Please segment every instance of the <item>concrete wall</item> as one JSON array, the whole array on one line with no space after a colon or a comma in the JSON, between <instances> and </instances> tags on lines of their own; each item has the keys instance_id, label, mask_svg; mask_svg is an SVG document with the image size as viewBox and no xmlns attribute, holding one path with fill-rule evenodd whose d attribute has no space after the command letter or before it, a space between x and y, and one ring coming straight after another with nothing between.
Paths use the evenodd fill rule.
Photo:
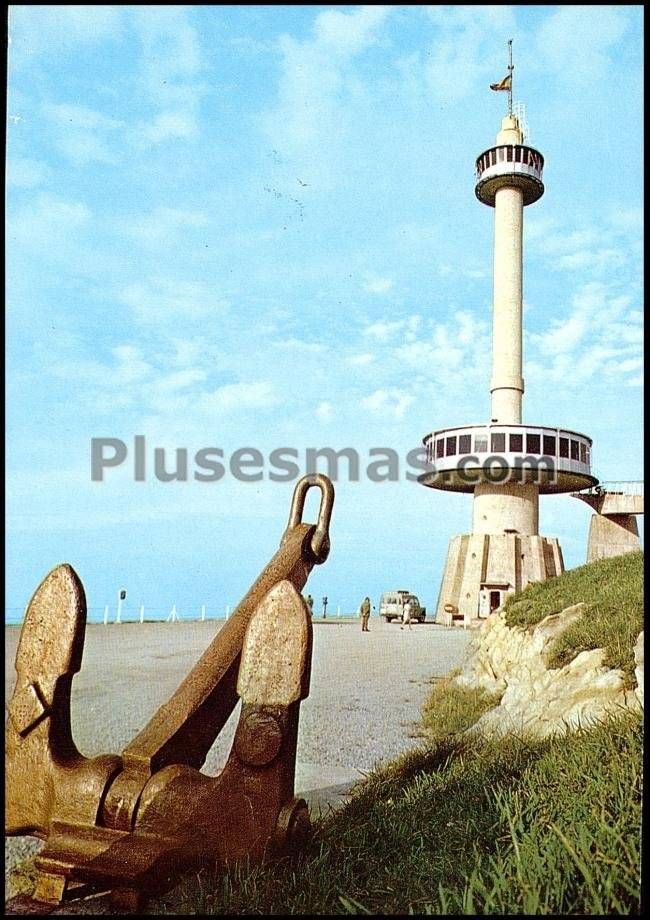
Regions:
<instances>
[{"instance_id":1,"label":"concrete wall","mask_svg":"<svg viewBox=\"0 0 650 920\"><path fill-rule=\"evenodd\" d=\"M591 520L588 541L587 562L634 552L640 549L640 543L636 519L634 515L628 514L607 515L593 514Z\"/></svg>"},{"instance_id":2,"label":"concrete wall","mask_svg":"<svg viewBox=\"0 0 650 920\"><path fill-rule=\"evenodd\" d=\"M436 622L449 624L451 618L446 606L455 608L452 615L455 621L470 622L490 613L490 594L498 592L500 604L510 594L523 589L531 582L540 582L564 572L562 552L557 539L531 535L505 534L473 534L456 535L450 542L436 613Z\"/></svg>"},{"instance_id":3,"label":"concrete wall","mask_svg":"<svg viewBox=\"0 0 650 920\"><path fill-rule=\"evenodd\" d=\"M474 489L473 504L473 520L472 529L474 533L485 534L499 534L508 529L523 535L536 535L538 531L538 517L539 491L537 485L521 483L507 483L500 485L481 483Z\"/></svg>"}]
</instances>

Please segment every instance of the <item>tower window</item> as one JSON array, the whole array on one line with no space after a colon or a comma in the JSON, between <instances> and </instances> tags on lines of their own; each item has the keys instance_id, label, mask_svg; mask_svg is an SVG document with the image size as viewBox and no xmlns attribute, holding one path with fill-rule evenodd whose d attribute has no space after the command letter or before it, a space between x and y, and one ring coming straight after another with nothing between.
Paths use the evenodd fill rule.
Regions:
<instances>
[{"instance_id":1,"label":"tower window","mask_svg":"<svg viewBox=\"0 0 650 920\"><path fill-rule=\"evenodd\" d=\"M582 463L586 463L586 446L584 443L580 443L579 447L580 449L580 460Z\"/></svg>"},{"instance_id":2,"label":"tower window","mask_svg":"<svg viewBox=\"0 0 650 920\"><path fill-rule=\"evenodd\" d=\"M543 454L548 455L555 455L556 451L556 438L553 436L543 435Z\"/></svg>"},{"instance_id":3,"label":"tower window","mask_svg":"<svg viewBox=\"0 0 650 920\"><path fill-rule=\"evenodd\" d=\"M459 454L467 454L471 452L471 435L460 435L458 441L459 439L458 448Z\"/></svg>"},{"instance_id":4,"label":"tower window","mask_svg":"<svg viewBox=\"0 0 650 920\"><path fill-rule=\"evenodd\" d=\"M444 456L444 438L436 440L436 458L440 458Z\"/></svg>"},{"instance_id":5,"label":"tower window","mask_svg":"<svg viewBox=\"0 0 650 920\"><path fill-rule=\"evenodd\" d=\"M474 449L476 453L480 453L487 452L488 446L488 441L486 435L482 434L483 435L475 435L474 442Z\"/></svg>"},{"instance_id":6,"label":"tower window","mask_svg":"<svg viewBox=\"0 0 650 920\"><path fill-rule=\"evenodd\" d=\"M446 456L455 455L456 453L456 446L457 438L454 436L446 438Z\"/></svg>"},{"instance_id":7,"label":"tower window","mask_svg":"<svg viewBox=\"0 0 650 920\"><path fill-rule=\"evenodd\" d=\"M538 454L541 452L540 435L536 434L530 434L530 433L526 435L526 449L528 453Z\"/></svg>"},{"instance_id":8,"label":"tower window","mask_svg":"<svg viewBox=\"0 0 650 920\"><path fill-rule=\"evenodd\" d=\"M514 157L514 155L513 157L514 152L512 147L508 147L506 150L506 157L507 161L512 162Z\"/></svg>"},{"instance_id":9,"label":"tower window","mask_svg":"<svg viewBox=\"0 0 650 920\"><path fill-rule=\"evenodd\" d=\"M572 439L571 442L571 459L578 461L579 459L579 442Z\"/></svg>"},{"instance_id":10,"label":"tower window","mask_svg":"<svg viewBox=\"0 0 650 920\"><path fill-rule=\"evenodd\" d=\"M505 433L499 432L493 432L491 435L491 452L505 452Z\"/></svg>"},{"instance_id":11,"label":"tower window","mask_svg":"<svg viewBox=\"0 0 650 920\"><path fill-rule=\"evenodd\" d=\"M561 458L569 458L569 438L560 437L559 442L559 454Z\"/></svg>"},{"instance_id":12,"label":"tower window","mask_svg":"<svg viewBox=\"0 0 650 920\"><path fill-rule=\"evenodd\" d=\"M519 452L523 450L523 436L520 434L510 434L509 439L509 446L510 452Z\"/></svg>"}]
</instances>

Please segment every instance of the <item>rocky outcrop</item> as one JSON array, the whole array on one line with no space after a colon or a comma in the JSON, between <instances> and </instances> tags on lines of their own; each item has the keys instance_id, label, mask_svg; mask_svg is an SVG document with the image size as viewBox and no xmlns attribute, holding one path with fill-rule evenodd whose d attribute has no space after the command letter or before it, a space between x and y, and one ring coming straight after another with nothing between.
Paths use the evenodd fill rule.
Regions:
<instances>
[{"instance_id":1,"label":"rocky outcrop","mask_svg":"<svg viewBox=\"0 0 650 920\"><path fill-rule=\"evenodd\" d=\"M487 619L477 635L474 650L463 670L456 680L460 684L502 694L500 704L483 715L470 731L496 736L512 731L545 737L599 721L624 709L639 711L643 705L643 633L639 638L635 650L637 688L632 691L626 688L623 672L617 669L609 669L603 665L604 649L597 649L581 652L566 666L553 669L546 667L547 654L553 641L570 626L583 616L587 608L585 604L576 604L556 614L549 615L532 629L507 626L503 610L498 610Z\"/></svg>"},{"instance_id":2,"label":"rocky outcrop","mask_svg":"<svg viewBox=\"0 0 650 920\"><path fill-rule=\"evenodd\" d=\"M635 663L635 673L636 685L635 693L642 709L644 705L644 630L639 635L635 647L634 651Z\"/></svg>"}]
</instances>

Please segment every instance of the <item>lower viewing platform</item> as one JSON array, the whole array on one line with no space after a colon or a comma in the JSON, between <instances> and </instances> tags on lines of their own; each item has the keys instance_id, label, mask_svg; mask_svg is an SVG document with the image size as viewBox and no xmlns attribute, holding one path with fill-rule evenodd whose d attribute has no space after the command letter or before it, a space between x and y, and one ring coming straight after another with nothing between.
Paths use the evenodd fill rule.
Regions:
<instances>
[{"instance_id":1,"label":"lower viewing platform","mask_svg":"<svg viewBox=\"0 0 650 920\"><path fill-rule=\"evenodd\" d=\"M536 483L541 494L573 492L595 486L598 480L591 472L591 456L592 440L583 434L563 429L531 425L504 425L495 423L442 429L432 432L423 439L431 469L417 478L423 485L437 489L461 492L472 492L479 483L487 482L497 484L508 482Z\"/></svg>"}]
</instances>

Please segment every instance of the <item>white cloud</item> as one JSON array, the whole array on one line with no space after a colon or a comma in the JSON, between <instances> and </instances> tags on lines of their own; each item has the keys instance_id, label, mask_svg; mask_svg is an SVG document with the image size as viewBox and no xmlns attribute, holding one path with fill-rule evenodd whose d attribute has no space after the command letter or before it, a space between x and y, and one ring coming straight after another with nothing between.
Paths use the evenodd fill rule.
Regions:
<instances>
[{"instance_id":1,"label":"white cloud","mask_svg":"<svg viewBox=\"0 0 650 920\"><path fill-rule=\"evenodd\" d=\"M173 88L163 89L168 80L177 80L195 76L203 67L203 58L197 31L190 23L188 18L189 8L181 5L155 6L143 5L132 8L133 24L139 35L143 51L142 67L147 77L149 90L154 93L163 92L173 92Z\"/></svg>"},{"instance_id":2,"label":"white cloud","mask_svg":"<svg viewBox=\"0 0 650 920\"><path fill-rule=\"evenodd\" d=\"M146 359L140 347L129 343L113 347L110 351L111 360L104 362L94 359L89 360L79 354L77 343L71 342L70 347L60 349L54 357L48 348L45 352L44 363L46 369L53 377L63 380L84 382L83 392L78 403L90 406L95 410L111 412L138 404L142 399L148 384L155 378L156 370L152 363Z\"/></svg>"},{"instance_id":3,"label":"white cloud","mask_svg":"<svg viewBox=\"0 0 650 920\"><path fill-rule=\"evenodd\" d=\"M127 236L137 240L146 246L154 248L162 244L170 244L183 232L189 228L201 228L207 226L208 220L204 213L160 206L153 209L150 213L130 220L124 231Z\"/></svg>"},{"instance_id":4,"label":"white cloud","mask_svg":"<svg viewBox=\"0 0 650 920\"><path fill-rule=\"evenodd\" d=\"M375 360L375 355L371 353L367 352L353 355L348 358L348 363L353 366L365 366L371 363Z\"/></svg>"},{"instance_id":5,"label":"white cloud","mask_svg":"<svg viewBox=\"0 0 650 920\"><path fill-rule=\"evenodd\" d=\"M62 50L71 50L79 44L95 45L119 37L122 30L122 8L118 6L98 5L13 5L9 12L9 33L11 45L22 54L30 56L39 53L56 53Z\"/></svg>"},{"instance_id":6,"label":"white cloud","mask_svg":"<svg viewBox=\"0 0 650 920\"><path fill-rule=\"evenodd\" d=\"M516 36L516 29L513 11L509 6L446 5L426 7L427 14L437 27L437 33L428 54L425 72L430 92L449 103L458 101L466 96L481 82L487 89L487 84L505 76L505 63L495 50L503 48L503 36Z\"/></svg>"},{"instance_id":7,"label":"white cloud","mask_svg":"<svg viewBox=\"0 0 650 920\"><path fill-rule=\"evenodd\" d=\"M358 53L376 40L378 31L393 7L388 5L363 5L348 13L330 9L322 12L317 16L314 27L315 43L333 53L348 56Z\"/></svg>"},{"instance_id":8,"label":"white cloud","mask_svg":"<svg viewBox=\"0 0 650 920\"><path fill-rule=\"evenodd\" d=\"M283 57L277 105L263 119L264 128L277 151L304 158L314 171L318 170L317 146L320 142L330 149L345 130L345 121L341 116L342 106L354 91L355 82L348 79L346 66L355 56L378 41L382 26L391 10L391 6L360 6L348 12L330 9L318 13L314 22L313 37L301 42L287 35L281 36L279 44ZM320 149L319 154L322 159L324 150Z\"/></svg>"},{"instance_id":9,"label":"white cloud","mask_svg":"<svg viewBox=\"0 0 650 920\"><path fill-rule=\"evenodd\" d=\"M387 389L381 388L376 390L371 394L361 399L361 407L378 416L385 417L391 417L398 420L403 418L408 408L414 401L414 396L403 389L393 387Z\"/></svg>"},{"instance_id":10,"label":"white cloud","mask_svg":"<svg viewBox=\"0 0 650 920\"><path fill-rule=\"evenodd\" d=\"M40 193L37 197L22 207L14 214L8 227L8 239L19 243L26 249L38 251L40 256L55 258L65 255L69 256L73 248L78 254L80 243L84 240L92 219L92 213L85 203L66 199L47 193Z\"/></svg>"},{"instance_id":11,"label":"white cloud","mask_svg":"<svg viewBox=\"0 0 650 920\"><path fill-rule=\"evenodd\" d=\"M308 342L295 337L289 337L289 338L272 342L272 347L277 348L284 349L296 352L301 352L309 354L315 354L324 352L327 348L324 344L317 342Z\"/></svg>"},{"instance_id":12,"label":"white cloud","mask_svg":"<svg viewBox=\"0 0 650 920\"><path fill-rule=\"evenodd\" d=\"M379 321L371 324L362 331L364 335L380 341L386 341L397 334L404 326L404 320L399 320L395 321Z\"/></svg>"},{"instance_id":13,"label":"white cloud","mask_svg":"<svg viewBox=\"0 0 650 920\"><path fill-rule=\"evenodd\" d=\"M332 404L328 401L323 401L319 403L316 409L316 415L318 419L324 422L332 420L333 414L333 409Z\"/></svg>"},{"instance_id":14,"label":"white cloud","mask_svg":"<svg viewBox=\"0 0 650 920\"><path fill-rule=\"evenodd\" d=\"M111 372L113 378L119 383L127 383L138 382L152 373L152 366L144 360L140 348L128 344L115 347L112 349L112 353L116 359L117 363L115 368Z\"/></svg>"},{"instance_id":15,"label":"white cloud","mask_svg":"<svg viewBox=\"0 0 650 920\"><path fill-rule=\"evenodd\" d=\"M84 166L94 163L116 164L118 158L105 141L91 133L83 132L73 132L67 135L60 136L56 142L58 149L74 164L78 166Z\"/></svg>"},{"instance_id":16,"label":"white cloud","mask_svg":"<svg viewBox=\"0 0 650 920\"><path fill-rule=\"evenodd\" d=\"M182 6L139 6L132 8L133 24L140 39L142 52L139 64L143 94L158 111L150 121L142 122L135 128L134 141L139 147L171 141L194 138L199 134L199 106L207 88L196 81L204 66L204 58L197 30L190 23L190 8Z\"/></svg>"},{"instance_id":17,"label":"white cloud","mask_svg":"<svg viewBox=\"0 0 650 920\"><path fill-rule=\"evenodd\" d=\"M7 183L16 187L26 189L35 187L45 182L51 174L50 168L44 163L38 160L27 158L17 158L9 157L7 161Z\"/></svg>"},{"instance_id":18,"label":"white cloud","mask_svg":"<svg viewBox=\"0 0 650 920\"><path fill-rule=\"evenodd\" d=\"M611 216L605 225L570 229L549 218L532 218L526 228L526 242L530 244L528 251L531 257L541 256L553 270L605 275L626 265L634 251L635 240L640 236L640 215L636 209L630 209L625 213ZM603 245L605 239L609 245Z\"/></svg>"},{"instance_id":19,"label":"white cloud","mask_svg":"<svg viewBox=\"0 0 650 920\"><path fill-rule=\"evenodd\" d=\"M394 286L394 282L391 278L376 276L367 276L367 278L363 284L363 287L367 292L375 294L384 294L391 290Z\"/></svg>"},{"instance_id":20,"label":"white cloud","mask_svg":"<svg viewBox=\"0 0 650 920\"><path fill-rule=\"evenodd\" d=\"M74 129L88 129L93 130L97 129L107 131L123 128L125 123L121 120L113 118L88 107L75 104L62 103L58 104L47 103L44 107L44 113L49 120L67 130Z\"/></svg>"},{"instance_id":21,"label":"white cloud","mask_svg":"<svg viewBox=\"0 0 650 920\"><path fill-rule=\"evenodd\" d=\"M117 152L120 148L110 136L111 132L124 128L126 123L85 106L65 103L56 104L48 103L43 108L45 116L54 126L54 137L57 148L75 165L84 166L93 163L115 163L118 159Z\"/></svg>"},{"instance_id":22,"label":"white cloud","mask_svg":"<svg viewBox=\"0 0 650 920\"><path fill-rule=\"evenodd\" d=\"M641 366L642 330L640 310L629 309L633 302L631 295L616 293L615 285L598 282L590 282L580 285L571 300L571 310L565 319L553 318L547 330L540 333L531 333L528 338L533 356L526 364L526 374L531 379L563 382L570 379L572 383L584 382L599 375L615 376L623 379Z\"/></svg>"},{"instance_id":23,"label":"white cloud","mask_svg":"<svg viewBox=\"0 0 650 920\"><path fill-rule=\"evenodd\" d=\"M195 115L191 112L175 111L160 112L150 123L141 123L134 129L134 136L136 143L143 143L147 145L155 145L170 140L184 139L196 137L198 133L198 127Z\"/></svg>"},{"instance_id":24,"label":"white cloud","mask_svg":"<svg viewBox=\"0 0 650 920\"><path fill-rule=\"evenodd\" d=\"M278 405L279 399L272 384L264 381L249 383L245 382L225 385L211 392L203 394L198 401L197 408L203 412L223 414L228 412L267 408Z\"/></svg>"},{"instance_id":25,"label":"white cloud","mask_svg":"<svg viewBox=\"0 0 650 920\"><path fill-rule=\"evenodd\" d=\"M143 324L176 323L180 320L189 321L211 317L220 317L229 306L226 301L216 296L213 291L206 283L199 281L181 281L164 278L151 278L144 282L136 282L123 288L119 294L120 301L131 308L136 321Z\"/></svg>"},{"instance_id":26,"label":"white cloud","mask_svg":"<svg viewBox=\"0 0 650 920\"><path fill-rule=\"evenodd\" d=\"M537 54L533 57L539 69L546 73L554 71L563 77L565 85L578 82L586 85L603 74L611 61L610 54L626 30L628 22L624 7L598 5L596 15L593 6L566 5L557 7L541 23L537 36Z\"/></svg>"},{"instance_id":27,"label":"white cloud","mask_svg":"<svg viewBox=\"0 0 650 920\"><path fill-rule=\"evenodd\" d=\"M616 233L633 234L639 236L643 233L644 225L644 215L642 206L619 208L610 215L609 222Z\"/></svg>"}]
</instances>

